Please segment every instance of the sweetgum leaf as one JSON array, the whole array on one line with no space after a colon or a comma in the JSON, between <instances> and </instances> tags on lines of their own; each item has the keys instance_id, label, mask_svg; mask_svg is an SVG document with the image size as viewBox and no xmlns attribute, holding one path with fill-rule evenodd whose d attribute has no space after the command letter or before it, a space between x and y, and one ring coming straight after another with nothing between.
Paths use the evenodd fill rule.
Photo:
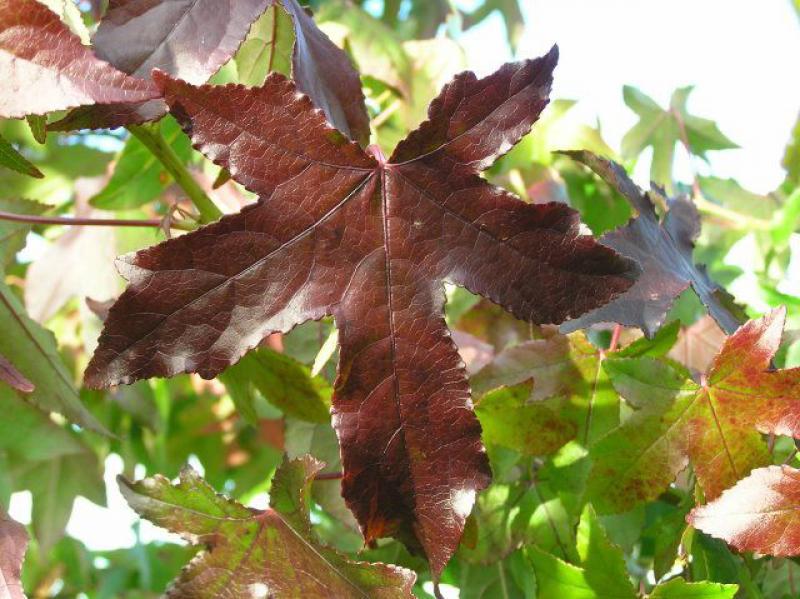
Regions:
<instances>
[{"instance_id":1,"label":"sweetgum leaf","mask_svg":"<svg viewBox=\"0 0 800 599\"><path fill-rule=\"evenodd\" d=\"M416 577L412 572L395 566L352 561L335 550L320 544L312 530L309 515L311 482L323 465L311 456L283 463L275 474L270 493L270 508L264 511L251 509L218 494L196 473L188 467L181 472L180 481L174 485L160 475L133 483L119 477L120 488L128 503L141 515L156 524L206 546L207 550L192 560L167 592L170 598L255 597L337 597L414 598L410 590Z\"/></svg>"},{"instance_id":2,"label":"sweetgum leaf","mask_svg":"<svg viewBox=\"0 0 800 599\"><path fill-rule=\"evenodd\" d=\"M158 2L147 0L110 0L107 12L93 37L93 44L98 56L122 71L136 77L149 80L153 69L157 68L196 84L203 83L235 53L253 23L270 4L270 0L165 0ZM85 108L74 111L61 120L48 126L50 130L64 130L115 127L155 120L165 115L167 108L162 99L156 99L143 103L122 100L112 105Z\"/></svg>"},{"instance_id":3,"label":"sweetgum leaf","mask_svg":"<svg viewBox=\"0 0 800 599\"><path fill-rule=\"evenodd\" d=\"M520 317L535 322L557 322L597 306L631 286L634 266L578 231L577 213L560 204L527 205L483 180L477 174L529 130L547 101L557 51L540 59L508 64L482 81L469 72L458 76L431 105L430 119L398 146L391 160L375 159L326 123L323 115L283 76L273 73L262 88L195 86L158 74L169 107L198 149L261 198L259 202L202 229L125 258L121 265L131 284L112 309L85 379L90 386L99 387L191 371L212 378L273 332L285 332L307 320L333 315L339 331L340 355L333 401L333 422L339 436L344 466L343 494L368 541L393 534L424 550L438 575L454 550L477 491L488 483L489 474L464 370L443 318L444 279L484 295Z\"/></svg>"},{"instance_id":4,"label":"sweetgum leaf","mask_svg":"<svg viewBox=\"0 0 800 599\"><path fill-rule=\"evenodd\" d=\"M294 48L292 56L292 73L298 89L310 97L332 125L364 146L369 140L369 120L358 75L343 52L331 42L295 0L244 0L236 2L213 0L167 0L157 3L147 0L115 0L110 7L93 40L99 54L123 71L148 79L154 67L193 84L202 84L236 52L254 22L270 7L275 18L274 25L284 27L290 22L294 29ZM55 130L113 127L159 119L167 110L161 99L142 104L121 104L77 110L48 128ZM276 50L278 41L286 37L285 31L278 31L270 50ZM276 65L267 65L270 71Z\"/></svg>"},{"instance_id":5,"label":"sweetgum leaf","mask_svg":"<svg viewBox=\"0 0 800 599\"><path fill-rule=\"evenodd\" d=\"M37 178L42 178L45 176L38 169L23 156L6 140L0 135L0 166L2 166L22 174Z\"/></svg>"},{"instance_id":6,"label":"sweetgum leaf","mask_svg":"<svg viewBox=\"0 0 800 599\"><path fill-rule=\"evenodd\" d=\"M692 87L677 88L673 93L669 108L665 110L646 94L631 86L625 86L623 90L624 101L640 118L639 122L627 132L622 141L622 153L625 158L636 158L646 147L652 147L653 153L650 175L651 180L672 190L672 169L676 143L686 143L690 152L705 159L707 151L730 149L739 147L721 132L713 121L689 114L686 105Z\"/></svg>"},{"instance_id":7,"label":"sweetgum leaf","mask_svg":"<svg viewBox=\"0 0 800 599\"><path fill-rule=\"evenodd\" d=\"M562 325L562 331L569 332L603 322L612 322L641 328L648 336L652 336L664 322L666 315L676 298L691 285L720 327L729 334L736 330L741 321L741 310L734 305L729 295L710 279L704 266L695 265L692 256L694 241L700 233L700 219L696 208L686 197L668 198L656 188L646 194L634 184L621 166L587 151L563 153L586 165L624 196L638 212L638 216L624 227L603 236L602 243L639 262L644 272L631 289L612 302L579 318ZM653 205L659 199L670 207L661 223Z\"/></svg>"},{"instance_id":8,"label":"sweetgum leaf","mask_svg":"<svg viewBox=\"0 0 800 599\"><path fill-rule=\"evenodd\" d=\"M709 504L697 507L687 516L687 522L696 528L715 537L723 539L739 551L753 551L763 554L778 556L792 556L800 554L800 518L797 507L800 502L800 470L784 465L757 469Z\"/></svg>"},{"instance_id":9,"label":"sweetgum leaf","mask_svg":"<svg viewBox=\"0 0 800 599\"><path fill-rule=\"evenodd\" d=\"M601 512L621 512L659 495L690 460L706 497L711 500L752 470L769 464L769 452L759 432L800 437L800 369L770 371L771 360L779 348L785 313L784 309L776 309L761 319L750 321L727 340L699 385L688 379L688 373L646 358L608 363L611 379L626 398L636 397L640 411L590 449L593 466L587 489L587 497Z\"/></svg>"},{"instance_id":10,"label":"sweetgum leaf","mask_svg":"<svg viewBox=\"0 0 800 599\"><path fill-rule=\"evenodd\" d=\"M57 14L35 0L0 0L0 80L4 81L0 95L0 117L15 118L85 105L141 101L158 96L158 91L151 82L129 76L96 57L88 47L62 23Z\"/></svg>"},{"instance_id":11,"label":"sweetgum leaf","mask_svg":"<svg viewBox=\"0 0 800 599\"><path fill-rule=\"evenodd\" d=\"M6 513L0 506L0 596L4 599L26 599L22 586L21 575L22 566L29 540L25 527L13 520Z\"/></svg>"},{"instance_id":12,"label":"sweetgum leaf","mask_svg":"<svg viewBox=\"0 0 800 599\"><path fill-rule=\"evenodd\" d=\"M44 409L57 412L65 416L75 423L93 430L103 432L103 428L83 405L71 378L58 353L55 338L51 332L43 328L27 316L20 301L10 288L0 279L0 329L3 333L0 337L0 354L14 356L15 367L23 376L34 384L35 388L29 396L30 401Z\"/></svg>"}]
</instances>

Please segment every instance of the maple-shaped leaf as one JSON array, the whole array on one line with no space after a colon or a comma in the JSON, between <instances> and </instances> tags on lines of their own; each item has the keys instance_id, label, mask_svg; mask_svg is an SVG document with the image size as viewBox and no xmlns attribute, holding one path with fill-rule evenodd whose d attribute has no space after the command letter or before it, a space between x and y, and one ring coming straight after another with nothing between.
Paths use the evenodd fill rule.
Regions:
<instances>
[{"instance_id":1,"label":"maple-shaped leaf","mask_svg":"<svg viewBox=\"0 0 800 599\"><path fill-rule=\"evenodd\" d=\"M760 432L800 437L800 369L770 370L771 361L780 345L785 309L776 309L762 318L748 322L727 340L699 385L690 380L687 373L674 366L644 358L614 362L610 374L613 383L627 399L632 398L640 410L622 425L591 448L590 455L593 465L587 488L587 497L601 512L620 512L658 496L690 460L706 497L712 500L752 470L769 464L769 452Z\"/></svg>"},{"instance_id":2,"label":"maple-shaped leaf","mask_svg":"<svg viewBox=\"0 0 800 599\"><path fill-rule=\"evenodd\" d=\"M730 335L741 323L741 310L734 305L730 296L710 279L704 267L695 264L692 257L694 242L700 232L700 219L694 204L686 197L668 198L657 188L645 193L634 184L620 165L587 151L563 152L589 167L627 199L639 214L625 226L603 236L600 242L639 262L643 272L633 287L610 303L562 325L561 331L568 332L607 321L640 328L651 337L664 322L666 315L676 298L691 286L722 329ZM666 204L669 209L661 222L653 204Z\"/></svg>"},{"instance_id":3,"label":"maple-shaped leaf","mask_svg":"<svg viewBox=\"0 0 800 599\"><path fill-rule=\"evenodd\" d=\"M94 55L89 47L83 45L80 39L63 24L58 15L36 0L0 0L0 80L4 81L0 95L0 117L16 118L84 105L142 101L158 96L158 91L151 82L129 76Z\"/></svg>"},{"instance_id":4,"label":"maple-shaped leaf","mask_svg":"<svg viewBox=\"0 0 800 599\"><path fill-rule=\"evenodd\" d=\"M21 575L22 566L29 540L25 527L13 520L6 513L0 506L0 596L4 599L26 599L22 586Z\"/></svg>"},{"instance_id":5,"label":"maple-shaped leaf","mask_svg":"<svg viewBox=\"0 0 800 599\"><path fill-rule=\"evenodd\" d=\"M160 475L133 483L119 477L120 488L128 503L141 515L156 524L186 537L194 543L203 543L207 549L195 557L172 584L166 595L171 598L264 597L335 597L340 598L373 597L377 599L413 599L411 589L416 577L413 572L391 565L352 561L336 550L320 543L313 532L309 516L311 482L324 465L309 455L283 464L275 473L270 491L270 507L264 511L252 509L218 494L191 467L184 468L176 485Z\"/></svg>"},{"instance_id":6,"label":"maple-shaped leaf","mask_svg":"<svg viewBox=\"0 0 800 599\"><path fill-rule=\"evenodd\" d=\"M121 265L131 284L112 309L85 379L89 385L99 387L191 371L212 378L269 335L332 313L339 330L340 357L333 401L333 422L339 436L344 465L343 494L369 541L392 534L422 547L438 574L454 551L477 490L487 485L489 473L464 369L443 317L445 279L495 301L519 317L536 323L558 322L602 304L631 285L635 266L580 233L576 212L561 204L527 205L477 175L528 131L546 104L557 56L555 49L544 58L508 64L484 80L469 72L459 75L430 106L429 120L400 144L391 159L374 158L326 123L322 113L282 75L272 74L262 88L194 86L161 74L157 77L172 112L192 138L194 146L261 198L259 202L204 228L125 258Z\"/></svg>"},{"instance_id":7,"label":"maple-shaped leaf","mask_svg":"<svg viewBox=\"0 0 800 599\"><path fill-rule=\"evenodd\" d=\"M688 97L693 87L676 88L671 98L669 108L665 110L646 94L631 86L624 86L623 97L627 106L639 115L640 121L627 132L621 143L622 153L625 158L636 158L646 147L652 147L653 152L650 173L650 179L672 190L672 170L676 143L681 143L693 154L705 159L707 151L739 148L724 135L713 121L689 114L687 108Z\"/></svg>"},{"instance_id":8,"label":"maple-shaped leaf","mask_svg":"<svg viewBox=\"0 0 800 599\"><path fill-rule=\"evenodd\" d=\"M762 554L778 556L791 556L800 555L800 514L797 509L800 504L800 470L784 465L757 469L709 504L697 507L687 516L687 522L696 528L712 536L723 539L739 551L754 551Z\"/></svg>"},{"instance_id":9,"label":"maple-shaped leaf","mask_svg":"<svg viewBox=\"0 0 800 599\"><path fill-rule=\"evenodd\" d=\"M279 12L287 15L294 28L293 76L300 91L308 95L339 130L366 146L369 138L369 121L359 78L346 55L319 30L312 19L295 0L240 0L236 2L221 2L217 0L165 0L155 3L151 0L113 0L93 39L98 55L125 72L138 77L149 78L154 67L193 84L202 84L235 54L254 22L269 8L274 16L273 26L286 25L286 19L278 19ZM48 127L52 130L113 127L158 119L166 113L166 104L160 99L145 103L128 103L79 109Z\"/></svg>"}]
</instances>

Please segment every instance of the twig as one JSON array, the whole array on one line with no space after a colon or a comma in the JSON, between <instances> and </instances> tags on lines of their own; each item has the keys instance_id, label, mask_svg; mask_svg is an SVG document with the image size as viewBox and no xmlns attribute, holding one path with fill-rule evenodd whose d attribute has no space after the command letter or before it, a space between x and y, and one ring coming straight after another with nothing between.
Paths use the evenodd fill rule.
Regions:
<instances>
[{"instance_id":1,"label":"twig","mask_svg":"<svg viewBox=\"0 0 800 599\"><path fill-rule=\"evenodd\" d=\"M313 479L317 481L340 480L343 476L343 472L332 472L330 473L323 473L317 474Z\"/></svg>"},{"instance_id":2,"label":"twig","mask_svg":"<svg viewBox=\"0 0 800 599\"><path fill-rule=\"evenodd\" d=\"M162 219L144 219L140 220L118 219L76 218L70 217L52 217L32 215L24 215L2 211L0 211L0 220L30 224L57 225L84 226L138 227L160 227L164 224ZM170 228L190 231L196 229L192 223L184 222L170 222Z\"/></svg>"},{"instance_id":3,"label":"twig","mask_svg":"<svg viewBox=\"0 0 800 599\"><path fill-rule=\"evenodd\" d=\"M171 147L159 133L146 126L140 125L129 125L128 130L151 151L154 156L160 161L176 182L184 191L199 211L201 223L206 224L219 219L222 215L221 211L208 196L184 166Z\"/></svg>"},{"instance_id":4,"label":"twig","mask_svg":"<svg viewBox=\"0 0 800 599\"><path fill-rule=\"evenodd\" d=\"M609 346L608 351L612 352L616 350L619 344L620 337L623 329L622 325L618 324L615 324Z\"/></svg>"}]
</instances>

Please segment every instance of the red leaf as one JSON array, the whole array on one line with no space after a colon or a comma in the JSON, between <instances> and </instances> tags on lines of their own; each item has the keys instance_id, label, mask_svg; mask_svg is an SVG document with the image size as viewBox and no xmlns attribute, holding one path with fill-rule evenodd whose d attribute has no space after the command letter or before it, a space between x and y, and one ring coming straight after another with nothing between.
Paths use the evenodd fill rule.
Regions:
<instances>
[{"instance_id":1,"label":"red leaf","mask_svg":"<svg viewBox=\"0 0 800 599\"><path fill-rule=\"evenodd\" d=\"M61 110L75 106L121 102L142 101L158 96L158 92L151 82L129 76L96 57L60 20L56 14L35 0L0 0L0 78L3 82L3 90L0 94L0 117L15 118Z\"/></svg>"},{"instance_id":2,"label":"red leaf","mask_svg":"<svg viewBox=\"0 0 800 599\"><path fill-rule=\"evenodd\" d=\"M35 389L35 385L14 367L15 366L0 353L0 381L4 382L18 391L25 393L32 393Z\"/></svg>"},{"instance_id":3,"label":"red leaf","mask_svg":"<svg viewBox=\"0 0 800 599\"><path fill-rule=\"evenodd\" d=\"M569 332L604 322L610 322L639 327L650 337L661 327L674 300L684 291L691 286L708 309L709 313L726 333L731 334L744 319L740 308L735 305L729 295L710 279L704 266L695 264L692 256L695 240L700 232L700 219L694 204L686 197L668 198L657 187L646 194L634 184L621 166L587 151L563 152L588 166L625 197L638 212L638 216L622 228L607 234L601 239L602 243L642 264L642 275L632 288L612 302L562 326L562 331ZM660 222L654 206L654 199L669 206L666 215Z\"/></svg>"},{"instance_id":4,"label":"red leaf","mask_svg":"<svg viewBox=\"0 0 800 599\"><path fill-rule=\"evenodd\" d=\"M203 83L234 54L245 37L252 23L270 4L272 0L160 0L111 0L106 14L92 40L98 55L122 71L148 80L155 67L195 84ZM74 111L61 120L48 126L49 130L64 131L85 128L110 128L155 120L166 114L167 108L163 100L157 99L145 103L127 102L107 106L86 108Z\"/></svg>"},{"instance_id":5,"label":"red leaf","mask_svg":"<svg viewBox=\"0 0 800 599\"><path fill-rule=\"evenodd\" d=\"M463 366L443 319L445 278L492 299L518 316L534 322L557 322L599 305L631 286L633 265L579 232L576 212L560 204L527 205L476 175L528 131L545 105L557 56L555 49L544 58L506 65L482 81L469 72L458 76L431 105L430 120L399 146L391 161L375 160L327 124L322 114L284 77L273 73L262 88L195 86L158 74L167 102L200 151L261 197L259 202L200 230L127 257L123 269L131 284L112 309L86 377L88 384L99 387L192 371L211 378L271 334L332 313L338 326L341 349L333 412L344 463L343 494L369 541L392 534L422 547L438 575L455 549L477 490L488 484L489 472Z\"/></svg>"},{"instance_id":6,"label":"red leaf","mask_svg":"<svg viewBox=\"0 0 800 599\"><path fill-rule=\"evenodd\" d=\"M711 503L695 508L687 517L687 522L696 528L712 536L723 539L739 551L754 551L764 554L778 556L800 555L800 471L785 465L768 467L755 470Z\"/></svg>"},{"instance_id":7,"label":"red leaf","mask_svg":"<svg viewBox=\"0 0 800 599\"><path fill-rule=\"evenodd\" d=\"M114 0L93 39L99 55L125 72L147 79L154 67L193 84L202 84L235 53L255 20L271 5L279 3L293 19L296 39L293 56L293 76L300 91L308 95L332 125L363 145L368 143L370 133L369 122L359 77L347 57L315 24L312 18L293 0L242 0L235 2L215 0L166 0L156 3L151 0ZM48 128L55 130L113 127L158 119L168 110L161 99L141 104L121 104L77 110Z\"/></svg>"},{"instance_id":8,"label":"red leaf","mask_svg":"<svg viewBox=\"0 0 800 599\"><path fill-rule=\"evenodd\" d=\"M28 536L24 527L7 516L0 506L0 597L7 599L25 599L21 581L21 570L28 543Z\"/></svg>"}]
</instances>

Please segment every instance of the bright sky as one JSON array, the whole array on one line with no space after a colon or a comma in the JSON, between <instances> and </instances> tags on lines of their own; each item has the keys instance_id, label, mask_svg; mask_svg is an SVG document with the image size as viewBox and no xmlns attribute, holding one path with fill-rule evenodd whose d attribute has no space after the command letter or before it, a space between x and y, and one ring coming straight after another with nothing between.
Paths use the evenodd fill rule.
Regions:
<instances>
[{"instance_id":1,"label":"bright sky","mask_svg":"<svg viewBox=\"0 0 800 599\"><path fill-rule=\"evenodd\" d=\"M713 174L723 177L734 177L751 190L763 193L773 190L784 178L779 162L800 108L800 23L789 0L523 0L527 29L517 54L520 58L538 56L558 42L562 57L555 74L554 97L580 100L576 108L589 124L599 117L607 141L617 149L622 136L637 120L622 100L622 85L633 84L665 107L674 88L689 85L697 86L689 99L690 113L716 120L724 133L743 148L710 154ZM470 66L480 74L487 74L511 56L503 40L503 24L499 17L464 36ZM688 179L687 164L678 163L678 175Z\"/></svg>"},{"instance_id":2,"label":"bright sky","mask_svg":"<svg viewBox=\"0 0 800 599\"><path fill-rule=\"evenodd\" d=\"M608 143L618 148L621 137L637 119L622 101L622 85L633 84L665 106L674 88L693 84L697 86L688 104L691 113L716 120L723 131L743 149L711 153L712 169L717 176L734 177L751 190L764 193L772 190L784 179L780 163L788 136L800 108L800 78L797 73L800 54L800 24L788 0L523 0L528 29L519 49L519 57L539 56L557 41L561 50L561 61L557 70L553 97L579 99L576 109L588 124L599 118ZM110 509L104 509L80 498L67 531L95 550L129 547L136 541L130 526L137 518L125 505L112 478L123 469L117 455L107 460ZM478 74L488 74L511 57L500 17L493 18L463 37L469 63ZM18 492L12 500L10 515L26 523L30 521L30 494ZM141 532L144 541L167 536L145 523ZM684 160L677 171L688 179L688 165ZM647 179L647 163L638 178ZM459 0L460 5L476 4L471 0Z\"/></svg>"}]
</instances>

